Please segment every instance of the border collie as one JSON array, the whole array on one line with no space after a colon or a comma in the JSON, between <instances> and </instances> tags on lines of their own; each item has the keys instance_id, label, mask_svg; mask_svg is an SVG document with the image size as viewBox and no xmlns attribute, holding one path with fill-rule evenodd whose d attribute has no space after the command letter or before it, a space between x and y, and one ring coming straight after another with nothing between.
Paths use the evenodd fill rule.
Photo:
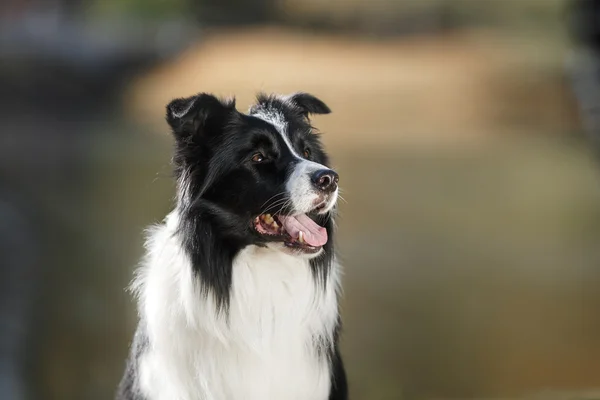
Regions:
<instances>
[{"instance_id":1,"label":"border collie","mask_svg":"<svg viewBox=\"0 0 600 400\"><path fill-rule=\"evenodd\" d=\"M173 162L177 181L176 207L161 224L150 229L146 244L146 255L131 286L138 300L140 319L117 396L118 400L328 400L347 399L346 376L338 348L340 269L335 257L333 244L334 218L338 193L338 174L332 170L316 129L311 126L309 114L327 114L331 110L321 100L305 92L285 96L260 94L247 114L236 111L235 100L221 100L209 94L202 93L192 97L173 100L167 107L166 119L173 132L175 143Z\"/></svg>"}]
</instances>

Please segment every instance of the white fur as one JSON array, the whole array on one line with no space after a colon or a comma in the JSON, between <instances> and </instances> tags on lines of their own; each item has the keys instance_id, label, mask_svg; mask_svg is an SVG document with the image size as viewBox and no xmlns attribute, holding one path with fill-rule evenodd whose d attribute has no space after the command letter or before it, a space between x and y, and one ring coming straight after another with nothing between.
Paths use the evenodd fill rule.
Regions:
<instances>
[{"instance_id":1,"label":"white fur","mask_svg":"<svg viewBox=\"0 0 600 400\"><path fill-rule=\"evenodd\" d=\"M311 179L312 174L317 171L323 169L328 169L326 166L303 158L298 155L289 139L287 129L287 123L283 115L278 110L261 107L250 110L251 115L264 121L274 126L290 151L299 161L296 165L286 184L286 188L291 198L293 207L296 213L301 214L309 212L315 208L316 204L323 195L315 189ZM336 188L335 192L327 197L327 204L322 213L329 212L334 206L337 200L338 191Z\"/></svg>"},{"instance_id":2,"label":"white fur","mask_svg":"<svg viewBox=\"0 0 600 400\"><path fill-rule=\"evenodd\" d=\"M199 292L198 277L193 275L191 264L180 244L181 239L176 232L179 217L176 210L166 218L165 223L152 229L147 242L147 255L134 280L133 288L138 295L141 324L145 323L150 345L140 359L140 391L149 400L293 400L326 400L329 392L330 373L327 360L314 354L313 340L317 340L328 346L332 346L332 336L337 319L337 293L339 286L339 267L335 262L324 289L316 285L306 260L272 248L247 247L234 259L232 293L229 314L217 313L213 299Z\"/></svg>"},{"instance_id":3,"label":"white fur","mask_svg":"<svg viewBox=\"0 0 600 400\"><path fill-rule=\"evenodd\" d=\"M317 202L324 198L323 194L316 190L312 182L312 174L319 170L328 168L320 164L306 160L304 160L296 164L292 173L289 177L286 183L286 188L290 196L295 211L301 214L309 212L315 208ZM329 212L337 200L338 188L331 194L326 196L327 205L322 212Z\"/></svg>"}]
</instances>

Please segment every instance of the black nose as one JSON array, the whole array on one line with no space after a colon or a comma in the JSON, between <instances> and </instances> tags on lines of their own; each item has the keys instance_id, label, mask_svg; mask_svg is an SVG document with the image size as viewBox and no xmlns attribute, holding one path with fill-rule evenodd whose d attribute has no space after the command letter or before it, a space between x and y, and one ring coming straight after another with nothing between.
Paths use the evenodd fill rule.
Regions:
<instances>
[{"instance_id":1,"label":"black nose","mask_svg":"<svg viewBox=\"0 0 600 400\"><path fill-rule=\"evenodd\" d=\"M335 190L337 186L339 180L339 176L335 171L327 169L323 169L315 172L312 176L312 180L315 186L320 190L326 192L331 192Z\"/></svg>"}]
</instances>

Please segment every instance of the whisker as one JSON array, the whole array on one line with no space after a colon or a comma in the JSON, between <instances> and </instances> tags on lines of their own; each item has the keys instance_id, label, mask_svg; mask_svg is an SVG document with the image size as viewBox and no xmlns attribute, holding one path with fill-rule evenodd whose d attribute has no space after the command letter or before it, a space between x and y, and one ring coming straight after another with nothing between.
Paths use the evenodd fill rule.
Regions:
<instances>
[{"instance_id":1,"label":"whisker","mask_svg":"<svg viewBox=\"0 0 600 400\"><path fill-rule=\"evenodd\" d=\"M274 204L282 203L283 202L287 201L287 198L280 198L282 199L278 199L270 203L268 206L269 207L273 205ZM263 208L267 208L267 207L263 207Z\"/></svg>"},{"instance_id":2,"label":"whisker","mask_svg":"<svg viewBox=\"0 0 600 400\"><path fill-rule=\"evenodd\" d=\"M292 204L292 200L290 197L279 209L274 215L280 215L288 206Z\"/></svg>"},{"instance_id":3,"label":"whisker","mask_svg":"<svg viewBox=\"0 0 600 400\"><path fill-rule=\"evenodd\" d=\"M286 195L286 192L279 192L271 197L267 200L261 205L261 209L263 207L270 201L277 197L277 196Z\"/></svg>"},{"instance_id":4,"label":"whisker","mask_svg":"<svg viewBox=\"0 0 600 400\"><path fill-rule=\"evenodd\" d=\"M264 214L271 210L288 201L290 200L286 198L282 198L284 199L279 199L275 201L267 207L262 210L260 214Z\"/></svg>"}]
</instances>

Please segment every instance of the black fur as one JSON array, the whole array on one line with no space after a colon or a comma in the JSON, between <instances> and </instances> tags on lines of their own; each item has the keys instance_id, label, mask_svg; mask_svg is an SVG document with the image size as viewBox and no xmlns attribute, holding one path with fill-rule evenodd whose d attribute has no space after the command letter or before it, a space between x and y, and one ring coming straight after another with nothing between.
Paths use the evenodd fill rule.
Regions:
<instances>
[{"instance_id":1,"label":"black fur","mask_svg":"<svg viewBox=\"0 0 600 400\"><path fill-rule=\"evenodd\" d=\"M307 93L297 93L290 97L290 101L299 108L300 108L305 116L307 116L310 114L329 114L331 111L327 105L319 99Z\"/></svg>"},{"instance_id":2,"label":"black fur","mask_svg":"<svg viewBox=\"0 0 600 400\"><path fill-rule=\"evenodd\" d=\"M346 374L340 352L338 343L336 342L334 350L331 356L331 386L329 400L348 400L348 387Z\"/></svg>"}]
</instances>

